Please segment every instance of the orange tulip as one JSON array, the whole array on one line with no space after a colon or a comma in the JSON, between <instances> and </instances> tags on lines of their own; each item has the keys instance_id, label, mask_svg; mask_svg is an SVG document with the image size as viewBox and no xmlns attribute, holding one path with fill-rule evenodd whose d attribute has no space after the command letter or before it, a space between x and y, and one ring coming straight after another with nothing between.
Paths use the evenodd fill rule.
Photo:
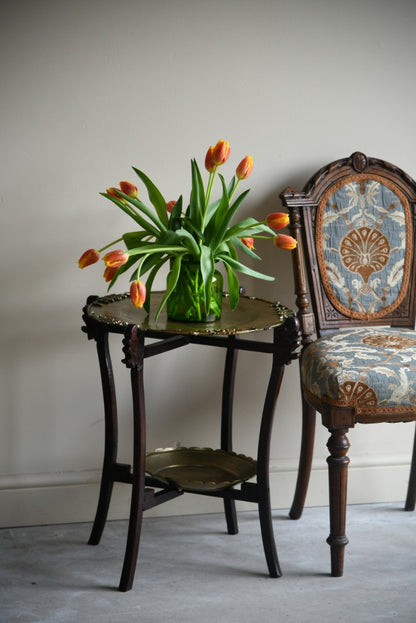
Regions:
<instances>
[{"instance_id":1,"label":"orange tulip","mask_svg":"<svg viewBox=\"0 0 416 623\"><path fill-rule=\"evenodd\" d=\"M252 171L253 167L253 160L252 156L248 155L240 162L236 169L236 174L238 179L240 180L245 179L249 177Z\"/></svg>"},{"instance_id":2,"label":"orange tulip","mask_svg":"<svg viewBox=\"0 0 416 623\"><path fill-rule=\"evenodd\" d=\"M106 193L119 199L122 199L119 194L120 190L119 188L111 187L110 187L106 189Z\"/></svg>"},{"instance_id":3,"label":"orange tulip","mask_svg":"<svg viewBox=\"0 0 416 623\"><path fill-rule=\"evenodd\" d=\"M103 258L106 266L112 268L118 268L127 262L129 255L123 250L119 249L110 252L106 254Z\"/></svg>"},{"instance_id":4,"label":"orange tulip","mask_svg":"<svg viewBox=\"0 0 416 623\"><path fill-rule=\"evenodd\" d=\"M241 242L249 249L254 249L254 239L251 237L242 237L244 238L240 238Z\"/></svg>"},{"instance_id":5,"label":"orange tulip","mask_svg":"<svg viewBox=\"0 0 416 623\"><path fill-rule=\"evenodd\" d=\"M174 207L176 203L176 201L174 200L172 200L166 203L166 209L168 213L170 213L172 212Z\"/></svg>"},{"instance_id":6,"label":"orange tulip","mask_svg":"<svg viewBox=\"0 0 416 623\"><path fill-rule=\"evenodd\" d=\"M118 267L111 267L107 266L105 269L104 274L103 273L104 278L107 283L111 282L118 270Z\"/></svg>"},{"instance_id":7,"label":"orange tulip","mask_svg":"<svg viewBox=\"0 0 416 623\"><path fill-rule=\"evenodd\" d=\"M286 250L290 250L295 249L297 245L297 241L291 236L283 234L277 234L275 238L273 238L273 241L275 245L279 248Z\"/></svg>"},{"instance_id":8,"label":"orange tulip","mask_svg":"<svg viewBox=\"0 0 416 623\"><path fill-rule=\"evenodd\" d=\"M227 160L230 154L230 146L229 141L219 140L215 146L213 151L212 158L212 162L218 166L224 164Z\"/></svg>"},{"instance_id":9,"label":"orange tulip","mask_svg":"<svg viewBox=\"0 0 416 623\"><path fill-rule=\"evenodd\" d=\"M133 305L140 308L143 307L146 297L146 288L145 283L139 280L136 280L131 283L130 290L130 295Z\"/></svg>"},{"instance_id":10,"label":"orange tulip","mask_svg":"<svg viewBox=\"0 0 416 623\"><path fill-rule=\"evenodd\" d=\"M212 173L215 171L217 164L214 162L213 157L214 152L215 148L214 146L210 146L206 154L205 161L205 167L208 172Z\"/></svg>"},{"instance_id":11,"label":"orange tulip","mask_svg":"<svg viewBox=\"0 0 416 623\"><path fill-rule=\"evenodd\" d=\"M79 268L83 269L84 268L90 265L95 263L100 259L100 255L98 251L95 249L87 249L81 256L78 261Z\"/></svg>"},{"instance_id":12,"label":"orange tulip","mask_svg":"<svg viewBox=\"0 0 416 623\"><path fill-rule=\"evenodd\" d=\"M120 184L120 188L122 192L130 197L135 198L139 197L138 196L138 188L133 184L127 181L120 181L119 184Z\"/></svg>"},{"instance_id":13,"label":"orange tulip","mask_svg":"<svg viewBox=\"0 0 416 623\"><path fill-rule=\"evenodd\" d=\"M281 229L285 227L289 224L289 214L280 212L275 212L270 214L266 218L266 223L271 229L276 230Z\"/></svg>"}]
</instances>

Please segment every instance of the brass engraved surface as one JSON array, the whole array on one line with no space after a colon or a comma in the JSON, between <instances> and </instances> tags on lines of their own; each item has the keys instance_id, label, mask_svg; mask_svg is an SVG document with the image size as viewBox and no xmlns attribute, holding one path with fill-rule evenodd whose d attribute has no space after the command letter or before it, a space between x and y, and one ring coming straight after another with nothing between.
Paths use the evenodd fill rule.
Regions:
<instances>
[{"instance_id":1,"label":"brass engraved surface","mask_svg":"<svg viewBox=\"0 0 416 623\"><path fill-rule=\"evenodd\" d=\"M230 309L228 296L224 294L222 315L219 320L207 323L173 321L168 319L164 309L160 315L158 321L155 320L155 314L163 297L164 292L154 292L151 296L151 306L149 315L142 309L134 307L128 293L111 295L96 299L85 308L88 319L116 327L125 328L130 325L137 325L141 330L160 331L171 333L194 334L231 335L269 329L280 325L289 317L294 314L290 309L280 304L253 297L241 296L237 308L233 310Z\"/></svg>"}]
</instances>

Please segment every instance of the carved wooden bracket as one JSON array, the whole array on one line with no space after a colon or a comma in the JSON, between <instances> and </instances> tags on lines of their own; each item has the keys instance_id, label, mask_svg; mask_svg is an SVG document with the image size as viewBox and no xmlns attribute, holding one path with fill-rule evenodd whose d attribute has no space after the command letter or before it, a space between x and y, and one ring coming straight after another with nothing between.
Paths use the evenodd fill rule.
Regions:
<instances>
[{"instance_id":1,"label":"carved wooden bracket","mask_svg":"<svg viewBox=\"0 0 416 623\"><path fill-rule=\"evenodd\" d=\"M299 349L301 345L301 336L299 319L295 316L291 316L281 325L275 329L275 335L278 342L278 348L277 359L280 365L286 365L299 358L300 354Z\"/></svg>"},{"instance_id":2,"label":"carved wooden bracket","mask_svg":"<svg viewBox=\"0 0 416 623\"><path fill-rule=\"evenodd\" d=\"M144 333L135 325L129 325L125 333L123 340L123 346L122 350L126 357L122 361L126 366L128 368L141 369L143 368L144 354Z\"/></svg>"}]
</instances>

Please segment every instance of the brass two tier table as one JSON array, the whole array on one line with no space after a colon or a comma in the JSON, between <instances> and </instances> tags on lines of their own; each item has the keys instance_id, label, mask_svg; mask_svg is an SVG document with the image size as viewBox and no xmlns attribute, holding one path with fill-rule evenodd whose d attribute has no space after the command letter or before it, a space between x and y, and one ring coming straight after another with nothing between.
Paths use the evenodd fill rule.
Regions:
<instances>
[{"instance_id":1,"label":"brass two tier table","mask_svg":"<svg viewBox=\"0 0 416 623\"><path fill-rule=\"evenodd\" d=\"M155 321L155 313L164 293L153 293L150 314L133 306L128 294L100 297L90 296L83 310L84 330L96 343L103 391L105 423L105 448L99 499L89 543L95 545L100 542L107 516L114 482L131 484L131 502L126 547L119 588L122 592L132 588L138 553L143 511L188 492L223 498L228 534L238 533L235 499L257 503L265 555L270 576L278 578L281 574L273 532L269 486L269 466L270 442L274 413L285 366L295 359L300 342L298 320L288 308L257 298L241 296L237 309L231 311L225 295L221 320L209 323L189 323L169 321L164 313ZM216 450L205 448L173 448L146 453L146 432L144 359L190 344L197 344L223 348L225 352L220 439L220 448ZM270 354L272 361L259 432L256 460L234 452L232 445L232 421L234 386L238 350ZM133 435L132 466L117 461L117 440L118 426L116 393L108 337L112 333L122 334L123 363L130 371L133 409ZM272 332L270 340L249 339L249 335L261 331Z\"/></svg>"}]
</instances>

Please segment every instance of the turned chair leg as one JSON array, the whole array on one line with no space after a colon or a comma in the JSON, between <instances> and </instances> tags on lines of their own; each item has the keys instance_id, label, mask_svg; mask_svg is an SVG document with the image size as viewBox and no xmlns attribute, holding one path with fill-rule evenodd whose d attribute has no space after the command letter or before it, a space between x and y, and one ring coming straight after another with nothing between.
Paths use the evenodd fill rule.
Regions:
<instances>
[{"instance_id":1,"label":"turned chair leg","mask_svg":"<svg viewBox=\"0 0 416 623\"><path fill-rule=\"evenodd\" d=\"M291 519L299 519L303 511L310 478L314 445L316 414L315 409L307 403L302 395L302 434L298 473L295 493L289 515Z\"/></svg>"},{"instance_id":2,"label":"turned chair leg","mask_svg":"<svg viewBox=\"0 0 416 623\"><path fill-rule=\"evenodd\" d=\"M350 446L347 436L348 429L336 429L331 431L331 435L328 441L327 446L331 455L327 458L329 479L329 501L330 523L330 534L327 541L331 549L331 576L340 578L343 574L343 569L345 546L349 543L345 533L346 519L347 481L349 459L346 455Z\"/></svg>"},{"instance_id":3,"label":"turned chair leg","mask_svg":"<svg viewBox=\"0 0 416 623\"><path fill-rule=\"evenodd\" d=\"M414 511L415 507L416 497L416 429L415 431L412 457L411 466L407 494L405 506L405 511Z\"/></svg>"}]
</instances>

